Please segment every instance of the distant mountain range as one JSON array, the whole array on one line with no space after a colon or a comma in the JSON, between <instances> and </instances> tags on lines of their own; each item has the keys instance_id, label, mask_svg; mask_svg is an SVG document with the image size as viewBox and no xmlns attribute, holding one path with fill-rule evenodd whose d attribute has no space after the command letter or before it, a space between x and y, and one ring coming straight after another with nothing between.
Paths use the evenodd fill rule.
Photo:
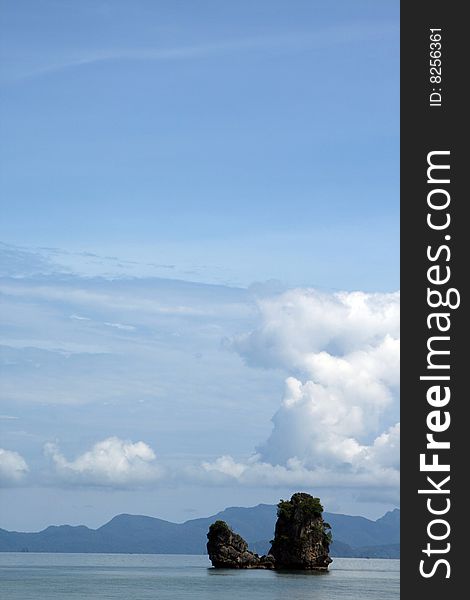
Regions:
<instances>
[{"instance_id":1,"label":"distant mountain range","mask_svg":"<svg viewBox=\"0 0 470 600\"><path fill-rule=\"evenodd\" d=\"M249 543L251 549L261 554L268 552L276 519L276 506L261 504L251 508L231 507L211 517L195 519L178 524L156 518L136 515L120 514L97 530L82 526L51 526L37 533L12 532L0 529L0 551L7 552L113 553L186 554L206 554L206 535L210 524L219 519L225 521ZM399 558L400 511L396 509L375 521L361 517L330 513L324 513L324 519L331 525L334 539L330 555L346 557Z\"/></svg>"}]
</instances>

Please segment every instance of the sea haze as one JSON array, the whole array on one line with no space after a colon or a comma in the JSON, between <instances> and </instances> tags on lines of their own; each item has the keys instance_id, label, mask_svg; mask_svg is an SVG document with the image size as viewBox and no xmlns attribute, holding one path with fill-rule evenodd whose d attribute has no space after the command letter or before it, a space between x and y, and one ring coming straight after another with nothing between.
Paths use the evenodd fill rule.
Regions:
<instances>
[{"instance_id":1,"label":"sea haze","mask_svg":"<svg viewBox=\"0 0 470 600\"><path fill-rule=\"evenodd\" d=\"M121 514L96 530L81 526L51 526L38 533L19 533L0 530L0 551L7 552L112 553L164 554L206 554L206 535L211 523L219 519L224 520L249 543L250 547L259 554L267 553L270 546L269 540L273 537L276 518L276 506L262 504L250 508L232 507L210 517L191 520L178 524L151 517ZM393 510L374 522L363 517L324 513L324 518L332 527L333 536L332 555L346 557L399 558L400 524L400 510Z\"/></svg>"}]
</instances>

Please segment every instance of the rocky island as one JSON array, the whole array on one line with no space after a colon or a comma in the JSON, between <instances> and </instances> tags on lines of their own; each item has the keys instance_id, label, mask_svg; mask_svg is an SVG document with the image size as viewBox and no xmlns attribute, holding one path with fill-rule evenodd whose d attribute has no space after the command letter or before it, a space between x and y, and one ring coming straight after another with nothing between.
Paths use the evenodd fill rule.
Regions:
<instances>
[{"instance_id":1,"label":"rocky island","mask_svg":"<svg viewBox=\"0 0 470 600\"><path fill-rule=\"evenodd\" d=\"M323 509L319 499L308 494L299 492L293 495L290 500L281 500L278 505L277 518L274 537L270 551L266 556L261 556L248 550L248 544L223 521L217 521L209 527L207 549L210 560L215 568L248 568L306 570L326 571L331 561L329 554L329 546L331 542L331 533L329 524L324 522L322 517Z\"/></svg>"},{"instance_id":2,"label":"rocky island","mask_svg":"<svg viewBox=\"0 0 470 600\"><path fill-rule=\"evenodd\" d=\"M271 556L261 556L248 550L248 544L241 536L233 532L225 521L218 520L210 526L207 536L208 537L207 550L211 561L214 567L219 568L263 568L274 569L274 558Z\"/></svg>"}]
</instances>

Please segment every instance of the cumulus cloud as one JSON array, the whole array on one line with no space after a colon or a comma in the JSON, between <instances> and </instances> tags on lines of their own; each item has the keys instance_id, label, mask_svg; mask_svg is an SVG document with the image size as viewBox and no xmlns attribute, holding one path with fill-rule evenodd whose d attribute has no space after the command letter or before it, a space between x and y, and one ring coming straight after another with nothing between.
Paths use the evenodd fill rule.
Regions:
<instances>
[{"instance_id":1,"label":"cumulus cloud","mask_svg":"<svg viewBox=\"0 0 470 600\"><path fill-rule=\"evenodd\" d=\"M376 486L397 487L399 478L399 425L390 415L397 413L399 380L399 294L369 294L361 292L328 294L309 289L295 289L272 298L264 298L259 302L260 326L253 331L232 340L231 345L250 365L285 369L290 375L286 380L284 395L279 409L272 418L273 431L249 461L238 462L229 456L223 456L210 463L203 463L202 472L213 481L237 480L243 483L262 483L266 485L293 485Z\"/></svg>"},{"instance_id":2,"label":"cumulus cloud","mask_svg":"<svg viewBox=\"0 0 470 600\"><path fill-rule=\"evenodd\" d=\"M334 355L343 355L356 350L374 347L388 335L398 338L399 332L399 293L385 294L369 294L361 292L344 292L329 294L310 289L293 289L283 294L269 298L264 298L259 301L260 326L255 330L233 340L233 347L251 364L257 366L281 366L303 370L308 369L310 361L317 353L324 351Z\"/></svg>"},{"instance_id":3,"label":"cumulus cloud","mask_svg":"<svg viewBox=\"0 0 470 600\"><path fill-rule=\"evenodd\" d=\"M5 486L8 485L20 483L29 470L28 466L25 460L18 452L6 450L0 447L0 483Z\"/></svg>"},{"instance_id":4,"label":"cumulus cloud","mask_svg":"<svg viewBox=\"0 0 470 600\"><path fill-rule=\"evenodd\" d=\"M53 443L45 444L45 454L53 460L57 474L65 481L76 484L117 487L139 486L154 483L162 474L161 468L156 464L156 455L150 446L142 441L134 443L128 440L123 440L116 437L110 437L94 444L91 449L80 455L74 460L68 461L60 451L57 445Z\"/></svg>"}]
</instances>

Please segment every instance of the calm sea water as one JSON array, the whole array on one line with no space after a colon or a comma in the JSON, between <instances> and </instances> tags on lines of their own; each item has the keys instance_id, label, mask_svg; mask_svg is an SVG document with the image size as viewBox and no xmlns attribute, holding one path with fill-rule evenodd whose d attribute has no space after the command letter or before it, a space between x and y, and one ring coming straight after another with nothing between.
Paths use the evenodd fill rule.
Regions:
<instances>
[{"instance_id":1,"label":"calm sea water","mask_svg":"<svg viewBox=\"0 0 470 600\"><path fill-rule=\"evenodd\" d=\"M391 600L399 599L399 561L374 559L334 559L329 572L325 574L276 572L260 570L212 570L207 556L164 555L68 554L0 553L0 597L10 600L157 600Z\"/></svg>"}]
</instances>

